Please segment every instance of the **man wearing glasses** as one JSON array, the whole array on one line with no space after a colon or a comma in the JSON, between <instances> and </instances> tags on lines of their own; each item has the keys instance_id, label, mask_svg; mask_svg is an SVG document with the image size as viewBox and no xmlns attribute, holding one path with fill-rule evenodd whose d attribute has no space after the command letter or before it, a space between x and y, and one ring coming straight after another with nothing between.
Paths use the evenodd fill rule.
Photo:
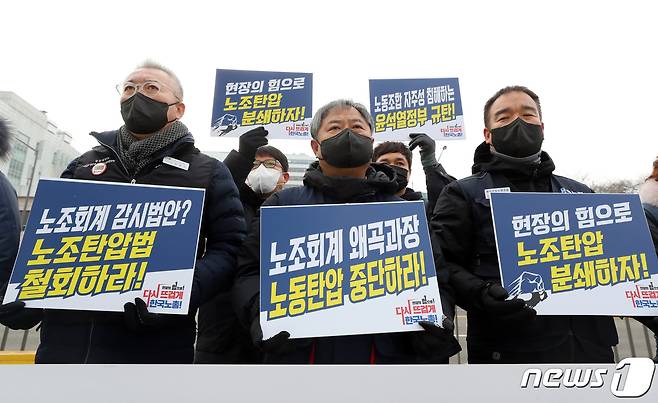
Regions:
<instances>
[{"instance_id":1,"label":"man wearing glasses","mask_svg":"<svg viewBox=\"0 0 658 403\"><path fill-rule=\"evenodd\" d=\"M229 172L224 164L199 152L195 146L193 136L180 120L184 114L183 90L175 74L163 66L147 61L134 70L118 88L120 95L121 113L125 124L117 130L103 133L91 133L100 144L70 163L61 177L75 179L202 188L206 190L199 245L188 315L166 315L149 313L144 301L140 299L124 305L124 313L51 310L45 309L41 329L41 342L36 355L36 363L193 363L196 328L195 317L197 308L220 292L230 288L236 267L236 254L245 235L245 223L237 189Z\"/></svg>"},{"instance_id":2,"label":"man wearing glasses","mask_svg":"<svg viewBox=\"0 0 658 403\"><path fill-rule=\"evenodd\" d=\"M260 363L262 359L260 352L253 344L249 332L241 326L231 304L231 293L219 293L214 299L202 306L199 311L199 320L198 337L196 345L195 364L247 364ZM289 165L287 157L278 149L269 145L263 145L251 152L251 169L242 167L229 157L224 160L238 186L247 224L258 214L258 209L268 197L282 189L289 179ZM242 144L244 136L261 138L266 141L267 132L262 126L242 135L240 139L240 155L246 157Z\"/></svg>"}]
</instances>

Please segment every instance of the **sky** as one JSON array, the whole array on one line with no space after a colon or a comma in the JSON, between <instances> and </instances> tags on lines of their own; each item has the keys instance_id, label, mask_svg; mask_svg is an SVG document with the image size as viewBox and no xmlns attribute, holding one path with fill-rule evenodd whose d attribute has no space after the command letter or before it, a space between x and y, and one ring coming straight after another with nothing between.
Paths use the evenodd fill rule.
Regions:
<instances>
[{"instance_id":1,"label":"sky","mask_svg":"<svg viewBox=\"0 0 658 403\"><path fill-rule=\"evenodd\" d=\"M535 91L541 100L545 130L544 150L554 158L557 173L593 184L622 179L638 180L650 174L652 161L658 156L658 135L655 122L658 104L658 60L656 50L658 5L650 1L416 1L248 1L104 1L89 2L24 0L3 3L0 30L0 91L12 91L41 110L47 111L50 119L73 136L73 144L81 153L95 145L88 132L117 129L122 123L116 86L144 59L152 59L174 70L184 86L186 111L182 121L188 126L201 150L226 151L237 147L237 139L210 138L210 125L216 68L314 73L314 109L336 98L349 98L369 106L368 79L459 77L467 139L439 143L447 146L441 160L448 172L459 178L469 176L474 150L483 140L482 108L487 99L505 85L525 85ZM285 152L312 154L309 141L281 140L270 142ZM411 186L422 191L425 187L420 166L413 166Z\"/></svg>"}]
</instances>

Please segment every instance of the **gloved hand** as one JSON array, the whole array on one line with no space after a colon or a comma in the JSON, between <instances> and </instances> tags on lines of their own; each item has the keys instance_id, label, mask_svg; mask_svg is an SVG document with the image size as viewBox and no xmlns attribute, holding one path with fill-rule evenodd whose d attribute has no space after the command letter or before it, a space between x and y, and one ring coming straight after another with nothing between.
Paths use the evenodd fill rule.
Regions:
<instances>
[{"instance_id":1,"label":"gloved hand","mask_svg":"<svg viewBox=\"0 0 658 403\"><path fill-rule=\"evenodd\" d=\"M417 322L425 330L418 332L412 332L412 345L414 349L418 354L420 362L429 363L440 363L446 360L453 355L461 351L461 347L454 335L454 323L446 317L442 321L443 329L432 322L426 321Z\"/></svg>"},{"instance_id":2,"label":"gloved hand","mask_svg":"<svg viewBox=\"0 0 658 403\"><path fill-rule=\"evenodd\" d=\"M421 163L424 168L428 167L432 167L438 164L436 160L435 153L436 146L434 140L425 133L412 133L408 136L412 139L409 145L409 149L413 152L413 149L419 146L420 147Z\"/></svg>"},{"instance_id":3,"label":"gloved hand","mask_svg":"<svg viewBox=\"0 0 658 403\"><path fill-rule=\"evenodd\" d=\"M257 149L261 146L267 145L268 141L266 137L268 135L268 131L264 129L262 125L245 133L239 137L239 147L238 152L245 158L252 161L254 160Z\"/></svg>"},{"instance_id":4,"label":"gloved hand","mask_svg":"<svg viewBox=\"0 0 658 403\"><path fill-rule=\"evenodd\" d=\"M37 308L25 308L25 302L21 301L15 301L6 304L0 305L0 324L15 330L25 330L30 329L38 324L43 319L43 309Z\"/></svg>"},{"instance_id":5,"label":"gloved hand","mask_svg":"<svg viewBox=\"0 0 658 403\"><path fill-rule=\"evenodd\" d=\"M295 350L295 346L290 339L290 334L286 331L280 332L269 339L263 340L263 336L262 329L260 325L260 314L258 304L255 304L252 308L252 317L253 317L250 328L250 333L253 344L265 353L277 355L280 354L287 354Z\"/></svg>"},{"instance_id":6,"label":"gloved hand","mask_svg":"<svg viewBox=\"0 0 658 403\"><path fill-rule=\"evenodd\" d=\"M633 320L634 319L641 323L649 329L656 334L658 334L658 317L642 316L640 317L633 317Z\"/></svg>"},{"instance_id":7,"label":"gloved hand","mask_svg":"<svg viewBox=\"0 0 658 403\"><path fill-rule=\"evenodd\" d=\"M481 292L481 303L484 311L502 321L526 321L536 318L536 311L527 305L522 299L514 298L510 300L506 300L509 296L508 292L501 286L490 282Z\"/></svg>"},{"instance_id":8,"label":"gloved hand","mask_svg":"<svg viewBox=\"0 0 658 403\"><path fill-rule=\"evenodd\" d=\"M140 298L135 298L135 303L129 302L124 305L124 322L128 328L138 333L151 330L155 330L182 324L188 317L184 315L176 315L153 313L148 311L145 301Z\"/></svg>"}]
</instances>

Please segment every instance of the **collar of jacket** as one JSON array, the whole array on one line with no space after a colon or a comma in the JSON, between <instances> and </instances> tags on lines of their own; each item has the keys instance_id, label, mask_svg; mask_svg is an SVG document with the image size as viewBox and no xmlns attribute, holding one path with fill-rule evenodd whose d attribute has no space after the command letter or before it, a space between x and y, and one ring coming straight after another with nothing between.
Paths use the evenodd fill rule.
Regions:
<instances>
[{"instance_id":1,"label":"collar of jacket","mask_svg":"<svg viewBox=\"0 0 658 403\"><path fill-rule=\"evenodd\" d=\"M116 158L124 165L123 161L121 161L119 154L117 151L119 130L112 130L114 131L98 132L91 132L90 135L96 139L102 147L109 148L114 153ZM189 144L194 145L194 139L191 133L189 133L169 146L160 151L154 155L153 160L157 160L169 156L174 155L180 148Z\"/></svg>"},{"instance_id":2,"label":"collar of jacket","mask_svg":"<svg viewBox=\"0 0 658 403\"><path fill-rule=\"evenodd\" d=\"M482 172L498 172L505 173L506 176L523 178L534 177L544 177L550 175L555 169L554 163L550 156L543 150L540 155L540 162L517 163L501 159L493 155L490 151L490 145L484 142L476 148L474 155L474 163L472 167L472 173L475 174Z\"/></svg>"},{"instance_id":3,"label":"collar of jacket","mask_svg":"<svg viewBox=\"0 0 658 403\"><path fill-rule=\"evenodd\" d=\"M410 201L423 200L423 197L421 192L414 191L414 190L410 188L406 188L405 193L401 196L400 196L403 200Z\"/></svg>"},{"instance_id":4,"label":"collar of jacket","mask_svg":"<svg viewBox=\"0 0 658 403\"><path fill-rule=\"evenodd\" d=\"M322 172L318 160L310 165L305 174L303 181L304 185L314 188L321 192L330 196L340 202L358 201L360 199L373 196L378 193L389 194L394 195L397 190L397 183L395 180L395 171L385 164L376 163L372 163L366 172L366 178L338 177L328 177Z\"/></svg>"}]
</instances>

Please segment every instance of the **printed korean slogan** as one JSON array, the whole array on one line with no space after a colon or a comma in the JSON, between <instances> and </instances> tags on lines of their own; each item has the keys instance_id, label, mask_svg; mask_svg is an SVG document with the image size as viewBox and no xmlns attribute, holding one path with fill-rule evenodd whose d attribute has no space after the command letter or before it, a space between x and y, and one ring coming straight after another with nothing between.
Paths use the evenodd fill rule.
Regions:
<instances>
[{"instance_id":1,"label":"printed korean slogan","mask_svg":"<svg viewBox=\"0 0 658 403\"><path fill-rule=\"evenodd\" d=\"M425 133L436 140L448 140L465 139L463 115L458 78L437 78L435 79L400 79L370 80L370 107L375 126L374 131L374 136L377 141L410 141L409 133Z\"/></svg>"},{"instance_id":2,"label":"printed korean slogan","mask_svg":"<svg viewBox=\"0 0 658 403\"><path fill-rule=\"evenodd\" d=\"M33 206L5 297L5 303L12 301L24 301L28 307L102 311L122 311L125 303L140 297L147 303L149 311L159 313L187 314L189 305L204 196L204 191L199 189L58 179L40 179Z\"/></svg>"},{"instance_id":3,"label":"printed korean slogan","mask_svg":"<svg viewBox=\"0 0 658 403\"><path fill-rule=\"evenodd\" d=\"M638 195L607 194L513 193L490 193L502 283L511 296L524 299L542 315L592 315L651 316L658 315L658 260L650 237L646 220Z\"/></svg>"},{"instance_id":4,"label":"printed korean slogan","mask_svg":"<svg viewBox=\"0 0 658 403\"><path fill-rule=\"evenodd\" d=\"M261 211L261 322L264 338L268 338L282 331L288 331L293 338L422 330L419 321L429 321L441 324L443 316L423 201L334 205L263 207Z\"/></svg>"},{"instance_id":5,"label":"printed korean slogan","mask_svg":"<svg viewBox=\"0 0 658 403\"><path fill-rule=\"evenodd\" d=\"M232 70L223 70L217 69L216 74L215 91L211 125L211 136L238 137L248 131L262 125L268 130L270 139L310 139L310 123L312 119L312 73L271 72Z\"/></svg>"}]
</instances>

